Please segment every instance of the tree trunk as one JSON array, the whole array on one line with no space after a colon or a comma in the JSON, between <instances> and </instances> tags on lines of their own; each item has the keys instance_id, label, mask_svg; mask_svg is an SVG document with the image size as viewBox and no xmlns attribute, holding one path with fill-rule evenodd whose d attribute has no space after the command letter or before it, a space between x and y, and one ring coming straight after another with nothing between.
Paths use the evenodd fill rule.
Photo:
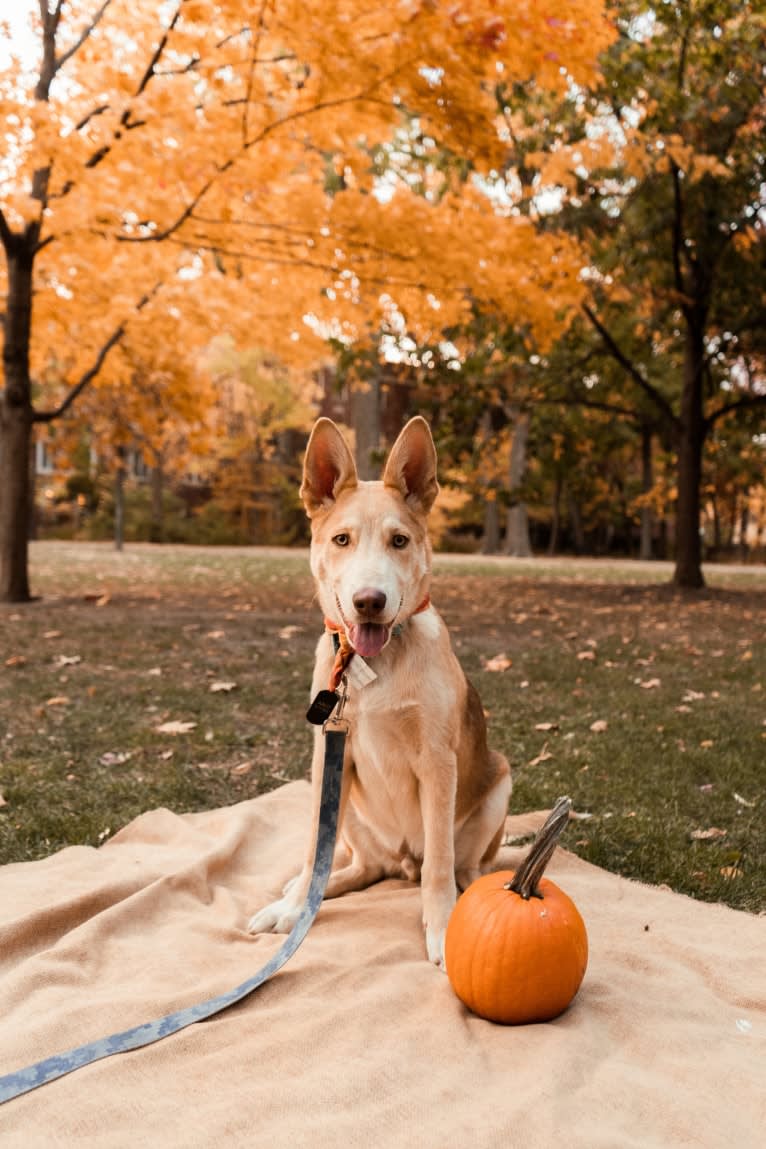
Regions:
<instances>
[{"instance_id":1,"label":"tree trunk","mask_svg":"<svg viewBox=\"0 0 766 1149\"><path fill-rule=\"evenodd\" d=\"M31 496L29 466L29 449L31 437L31 412L23 407L10 406L4 396L0 418L0 600L7 602L25 602L31 599L28 576L28 542Z\"/></svg>"},{"instance_id":2,"label":"tree trunk","mask_svg":"<svg viewBox=\"0 0 766 1149\"><path fill-rule=\"evenodd\" d=\"M562 489L563 484L561 475L557 473L555 479L554 491L552 503L552 517L550 538L547 552L549 556L553 556L557 553L559 540L560 522L560 508Z\"/></svg>"},{"instance_id":3,"label":"tree trunk","mask_svg":"<svg viewBox=\"0 0 766 1149\"><path fill-rule=\"evenodd\" d=\"M711 496L711 501L713 513L713 546L716 554L720 553L722 545L722 539L721 518L719 508L719 499L714 491Z\"/></svg>"},{"instance_id":4,"label":"tree trunk","mask_svg":"<svg viewBox=\"0 0 766 1149\"><path fill-rule=\"evenodd\" d=\"M569 521L572 533L572 539L574 551L576 555L582 555L586 549L586 543L585 536L580 509L579 505L571 490L567 485L567 505Z\"/></svg>"},{"instance_id":5,"label":"tree trunk","mask_svg":"<svg viewBox=\"0 0 766 1149\"><path fill-rule=\"evenodd\" d=\"M379 372L377 370L372 378L365 381L362 387L352 391L351 400L351 412L355 437L357 470L360 479L367 480L379 478L380 467L376 456L380 449L381 433L380 384Z\"/></svg>"},{"instance_id":6,"label":"tree trunk","mask_svg":"<svg viewBox=\"0 0 766 1149\"><path fill-rule=\"evenodd\" d=\"M30 457L33 417L29 371L29 341L31 325L33 248L26 235L12 237L6 245L8 283L6 312L4 318L4 337L3 358L5 386L0 399L0 601L25 602L31 599L28 576L28 536L31 508Z\"/></svg>"},{"instance_id":7,"label":"tree trunk","mask_svg":"<svg viewBox=\"0 0 766 1149\"><path fill-rule=\"evenodd\" d=\"M125 456L125 448L120 446L117 450L117 466L115 478L114 498L115 502L114 509L114 538L116 551L122 551L124 547L124 522L125 500L125 479L126 475Z\"/></svg>"},{"instance_id":8,"label":"tree trunk","mask_svg":"<svg viewBox=\"0 0 766 1149\"><path fill-rule=\"evenodd\" d=\"M529 535L529 524L526 504L517 496L525 476L530 419L529 412L514 409L513 430L509 468L510 502L506 518L506 532L504 552L509 555L517 557L531 557L532 551Z\"/></svg>"},{"instance_id":9,"label":"tree trunk","mask_svg":"<svg viewBox=\"0 0 766 1149\"><path fill-rule=\"evenodd\" d=\"M678 493L676 519L676 561L672 583L683 588L700 588L705 585L702 569L702 546L700 530L701 481L702 457L705 435L702 387L704 355L702 324L689 319L687 323L686 345L684 357L678 453Z\"/></svg>"},{"instance_id":10,"label":"tree trunk","mask_svg":"<svg viewBox=\"0 0 766 1149\"><path fill-rule=\"evenodd\" d=\"M749 556L749 550L748 533L750 522L750 512L749 491L746 491L739 521L739 549L741 561L746 562Z\"/></svg>"},{"instance_id":11,"label":"tree trunk","mask_svg":"<svg viewBox=\"0 0 766 1149\"><path fill-rule=\"evenodd\" d=\"M649 427L642 425L641 432L642 462L642 494L648 497L654 486L652 442L652 433ZM640 559L649 561L653 558L653 545L654 513L650 504L646 502L642 504L640 518Z\"/></svg>"},{"instance_id":12,"label":"tree trunk","mask_svg":"<svg viewBox=\"0 0 766 1149\"><path fill-rule=\"evenodd\" d=\"M496 497L486 497L484 505L484 527L480 550L482 554L497 554L500 548L500 524L498 503ZM488 492L494 496L496 492Z\"/></svg>"},{"instance_id":13,"label":"tree trunk","mask_svg":"<svg viewBox=\"0 0 766 1149\"><path fill-rule=\"evenodd\" d=\"M151 512L150 541L154 543L162 543L164 539L164 471L162 459L158 457L156 463L151 472Z\"/></svg>"}]
</instances>

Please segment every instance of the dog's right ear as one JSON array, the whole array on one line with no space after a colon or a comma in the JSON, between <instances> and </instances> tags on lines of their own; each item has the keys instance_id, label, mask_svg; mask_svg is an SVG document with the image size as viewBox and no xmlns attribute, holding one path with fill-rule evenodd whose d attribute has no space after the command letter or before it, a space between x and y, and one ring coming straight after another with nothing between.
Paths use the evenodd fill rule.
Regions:
<instances>
[{"instance_id":1,"label":"dog's right ear","mask_svg":"<svg viewBox=\"0 0 766 1149\"><path fill-rule=\"evenodd\" d=\"M300 490L300 495L308 516L312 517L315 513L336 499L342 490L356 486L358 482L357 472L351 451L337 426L332 420L322 417L315 423L309 440L304 461L303 480Z\"/></svg>"}]
</instances>

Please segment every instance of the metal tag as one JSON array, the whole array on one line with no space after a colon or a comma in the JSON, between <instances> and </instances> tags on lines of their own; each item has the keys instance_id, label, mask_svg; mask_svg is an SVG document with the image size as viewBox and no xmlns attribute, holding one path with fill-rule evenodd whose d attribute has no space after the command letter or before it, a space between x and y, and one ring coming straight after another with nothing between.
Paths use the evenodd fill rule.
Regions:
<instances>
[{"instance_id":1,"label":"metal tag","mask_svg":"<svg viewBox=\"0 0 766 1149\"><path fill-rule=\"evenodd\" d=\"M320 690L312 701L306 715L307 720L314 725L323 725L334 711L339 701L339 696L337 692L326 690Z\"/></svg>"}]
</instances>

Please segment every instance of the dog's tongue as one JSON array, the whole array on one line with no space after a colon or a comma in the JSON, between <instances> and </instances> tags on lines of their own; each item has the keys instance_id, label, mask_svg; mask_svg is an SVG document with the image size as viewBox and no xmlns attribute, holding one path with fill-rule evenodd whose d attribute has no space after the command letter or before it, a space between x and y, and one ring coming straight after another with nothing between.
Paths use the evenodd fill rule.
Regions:
<instances>
[{"instance_id":1,"label":"dog's tongue","mask_svg":"<svg viewBox=\"0 0 766 1149\"><path fill-rule=\"evenodd\" d=\"M363 623L358 625L352 625L349 629L349 638L356 652L363 657L374 657L380 653L388 639L389 633L388 628L380 624L370 623Z\"/></svg>"}]
</instances>

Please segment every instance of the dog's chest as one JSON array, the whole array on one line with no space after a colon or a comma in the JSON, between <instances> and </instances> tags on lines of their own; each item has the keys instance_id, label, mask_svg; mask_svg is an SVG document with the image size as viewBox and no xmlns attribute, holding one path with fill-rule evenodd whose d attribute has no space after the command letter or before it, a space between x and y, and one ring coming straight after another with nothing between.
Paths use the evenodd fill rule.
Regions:
<instances>
[{"instance_id":1,"label":"dog's chest","mask_svg":"<svg viewBox=\"0 0 766 1149\"><path fill-rule=\"evenodd\" d=\"M418 705L402 703L394 713L374 710L357 714L352 727L352 751L357 781L352 794L352 801L365 821L392 850L397 851L404 842L412 853L422 856L423 836L422 820L419 800L418 763L421 752L421 723Z\"/></svg>"}]
</instances>

